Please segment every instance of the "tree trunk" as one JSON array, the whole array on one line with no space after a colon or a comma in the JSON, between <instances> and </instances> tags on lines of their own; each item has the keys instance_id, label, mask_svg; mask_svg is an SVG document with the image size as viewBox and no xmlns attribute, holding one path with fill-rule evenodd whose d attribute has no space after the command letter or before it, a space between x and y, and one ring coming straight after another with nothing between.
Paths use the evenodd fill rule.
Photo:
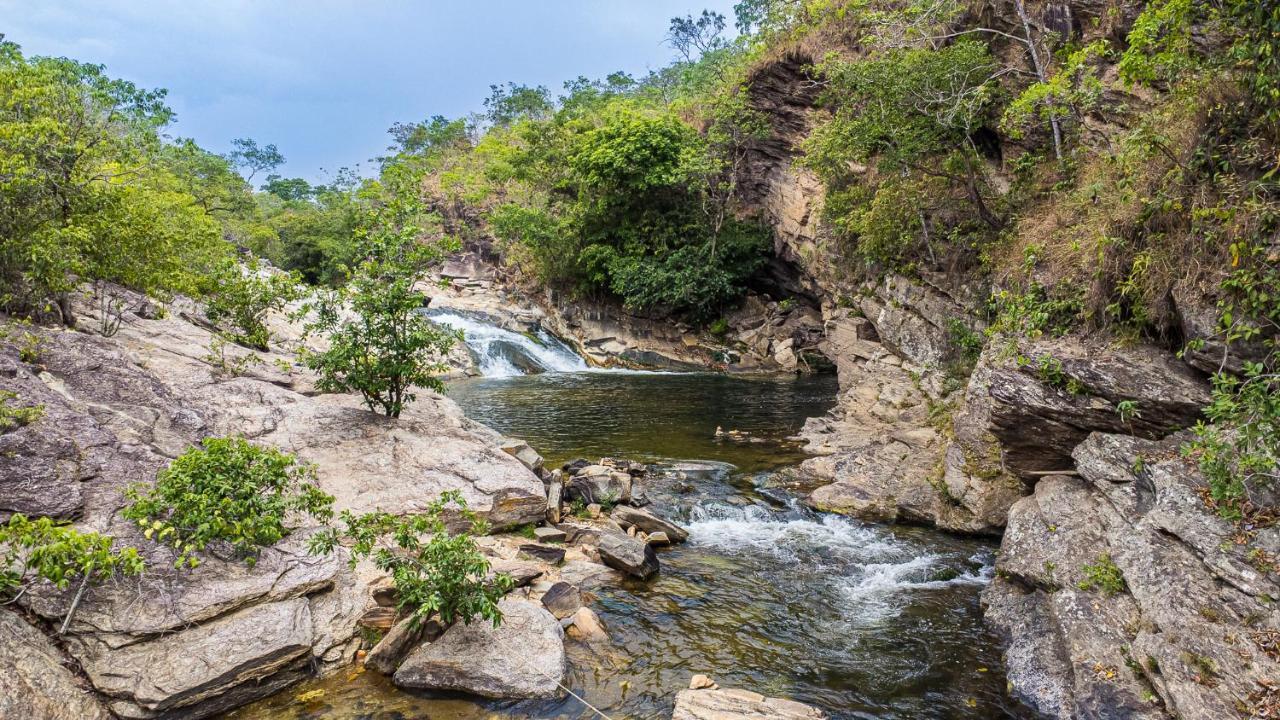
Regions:
<instances>
[{"instance_id":1,"label":"tree trunk","mask_svg":"<svg viewBox=\"0 0 1280 720\"><path fill-rule=\"evenodd\" d=\"M1040 83L1048 82L1047 70L1042 62L1039 51L1032 33L1031 24L1028 17L1023 0L1013 0L1016 10L1024 30L1026 42L1037 78ZM1051 111L1050 120L1054 144L1055 158L1059 161L1063 160L1062 139L1062 133L1059 119Z\"/></svg>"}]
</instances>

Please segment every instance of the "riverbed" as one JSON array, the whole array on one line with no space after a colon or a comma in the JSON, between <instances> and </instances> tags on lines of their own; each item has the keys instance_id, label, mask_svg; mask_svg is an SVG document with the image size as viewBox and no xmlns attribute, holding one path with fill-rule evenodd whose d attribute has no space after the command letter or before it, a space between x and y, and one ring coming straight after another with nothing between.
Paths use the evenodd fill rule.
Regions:
<instances>
[{"instance_id":1,"label":"riverbed","mask_svg":"<svg viewBox=\"0 0 1280 720\"><path fill-rule=\"evenodd\" d=\"M569 687L612 718L669 718L675 694L694 673L708 674L725 687L740 687L816 705L835 718L1022 718L1005 696L997 639L983 627L977 594L991 577L995 544L916 528L875 525L808 510L797 499L791 469L806 457L791 437L808 417L826 412L836 398L835 378L741 378L726 375L579 371L464 380L451 383L449 393L471 417L507 435L525 439L551 462L607 456L645 461L655 468L642 486L655 511L689 527L689 543L660 551L661 571L655 580L599 588L594 606L611 636L609 648L570 647ZM232 714L238 720L423 718L469 720L502 716L567 719L595 716L577 699L507 703L402 692L374 673L353 671L302 686ZM743 433L741 442L716 438L716 427Z\"/></svg>"}]
</instances>

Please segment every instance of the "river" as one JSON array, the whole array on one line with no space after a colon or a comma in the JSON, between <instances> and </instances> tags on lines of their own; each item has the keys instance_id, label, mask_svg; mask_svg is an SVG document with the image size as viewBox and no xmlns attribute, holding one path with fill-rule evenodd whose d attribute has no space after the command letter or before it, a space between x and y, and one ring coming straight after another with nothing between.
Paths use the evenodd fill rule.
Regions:
<instances>
[{"instance_id":1,"label":"river","mask_svg":"<svg viewBox=\"0 0 1280 720\"><path fill-rule=\"evenodd\" d=\"M493 376L452 382L448 392L470 416L510 436L525 439L551 462L608 456L653 462L655 470L641 485L654 510L689 527L689 543L660 551L661 571L655 580L598 588L594 605L608 631L613 647L594 652L571 642L568 686L613 718L668 718L675 695L695 672L708 674L724 687L740 687L817 705L834 718L1016 718L1023 712L1006 698L997 641L983 626L977 595L992 574L995 544L917 528L876 525L808 510L796 499L789 470L806 456L788 437L810 416L824 413L835 400L834 377L744 378L708 373L677 374L570 370L520 376L520 359ZM589 718L595 714L577 700L497 702L403 692L372 672L351 672L301 686L232 714L236 720L392 719L483 720L496 716L557 719ZM748 432L753 441L726 442L715 439L716 426ZM541 339L516 335L541 346Z\"/></svg>"}]
</instances>

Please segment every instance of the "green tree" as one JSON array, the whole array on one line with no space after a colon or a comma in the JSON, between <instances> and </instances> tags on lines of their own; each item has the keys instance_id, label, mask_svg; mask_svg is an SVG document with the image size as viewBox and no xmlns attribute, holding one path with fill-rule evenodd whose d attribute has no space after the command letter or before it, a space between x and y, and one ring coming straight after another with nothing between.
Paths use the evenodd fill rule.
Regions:
<instances>
[{"instance_id":1,"label":"green tree","mask_svg":"<svg viewBox=\"0 0 1280 720\"><path fill-rule=\"evenodd\" d=\"M261 549L277 543L293 529L291 523L305 516L324 525L331 520L333 497L323 493L315 483L315 469L284 452L251 444L241 437L203 439L200 447L189 449L159 473L152 487L135 485L125 493L131 504L124 509L124 516L141 526L147 539L169 544L178 551L175 567L199 565L198 555L211 544L225 545L252 567Z\"/></svg>"},{"instance_id":2,"label":"green tree","mask_svg":"<svg viewBox=\"0 0 1280 720\"><path fill-rule=\"evenodd\" d=\"M299 278L288 273L276 272L263 268L255 257L244 262L227 259L207 278L205 315L213 323L230 322L231 328L226 333L230 339L244 346L266 351L269 345L270 335L264 320L269 312L283 310L287 304L300 298Z\"/></svg>"},{"instance_id":3,"label":"green tree","mask_svg":"<svg viewBox=\"0 0 1280 720\"><path fill-rule=\"evenodd\" d=\"M371 205L357 231L356 241L360 260L348 284L339 291L325 294L315 306L316 316L307 330L328 335L329 349L305 355L306 364L321 375L316 387L326 392L359 392L369 410L378 410L390 417L398 417L406 404L416 399L414 388L443 389L435 374L445 369L437 359L451 347L457 335L434 325L421 312L425 298L414 286L424 278L427 267L441 258L454 244L429 242L423 238L427 217L420 194L418 176L399 164L385 169L382 183L373 183L364 191Z\"/></svg>"},{"instance_id":4,"label":"green tree","mask_svg":"<svg viewBox=\"0 0 1280 720\"><path fill-rule=\"evenodd\" d=\"M476 546L473 537L487 533L486 524L467 508L465 501L458 492L450 490L431 502L423 512L404 517L381 512L357 515L345 510L341 516L344 529L332 528L313 537L311 551L318 554L332 552L344 539L350 543L352 565L365 558L372 558L376 567L389 574L397 591L399 610L409 613L411 624L416 625L436 613L445 626L459 621L467 624L478 617L499 625L503 617L497 603L515 584L506 573L488 577L489 562ZM468 525L463 532L450 531L449 512Z\"/></svg>"}]
</instances>

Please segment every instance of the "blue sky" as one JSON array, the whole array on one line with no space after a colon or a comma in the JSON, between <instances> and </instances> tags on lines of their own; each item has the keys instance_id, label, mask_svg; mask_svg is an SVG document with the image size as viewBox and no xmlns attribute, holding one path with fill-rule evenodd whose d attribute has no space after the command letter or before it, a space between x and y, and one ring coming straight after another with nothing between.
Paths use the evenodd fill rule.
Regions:
<instances>
[{"instance_id":1,"label":"blue sky","mask_svg":"<svg viewBox=\"0 0 1280 720\"><path fill-rule=\"evenodd\" d=\"M670 62L673 51L663 43L670 17L711 9L725 13L732 24L731 0L485 0L457 1L205 0L0 0L0 31L31 55L58 55L106 65L110 74L150 87L165 87L178 118L170 133L192 137L211 150L225 153L234 137L249 137L276 144L289 161L282 174L323 181L322 170L355 165L379 154L387 145L386 129L395 122L419 120L437 114L455 118L480 109L490 85L512 81L560 90L563 81L582 75L595 78L620 69L639 75Z\"/></svg>"}]
</instances>

